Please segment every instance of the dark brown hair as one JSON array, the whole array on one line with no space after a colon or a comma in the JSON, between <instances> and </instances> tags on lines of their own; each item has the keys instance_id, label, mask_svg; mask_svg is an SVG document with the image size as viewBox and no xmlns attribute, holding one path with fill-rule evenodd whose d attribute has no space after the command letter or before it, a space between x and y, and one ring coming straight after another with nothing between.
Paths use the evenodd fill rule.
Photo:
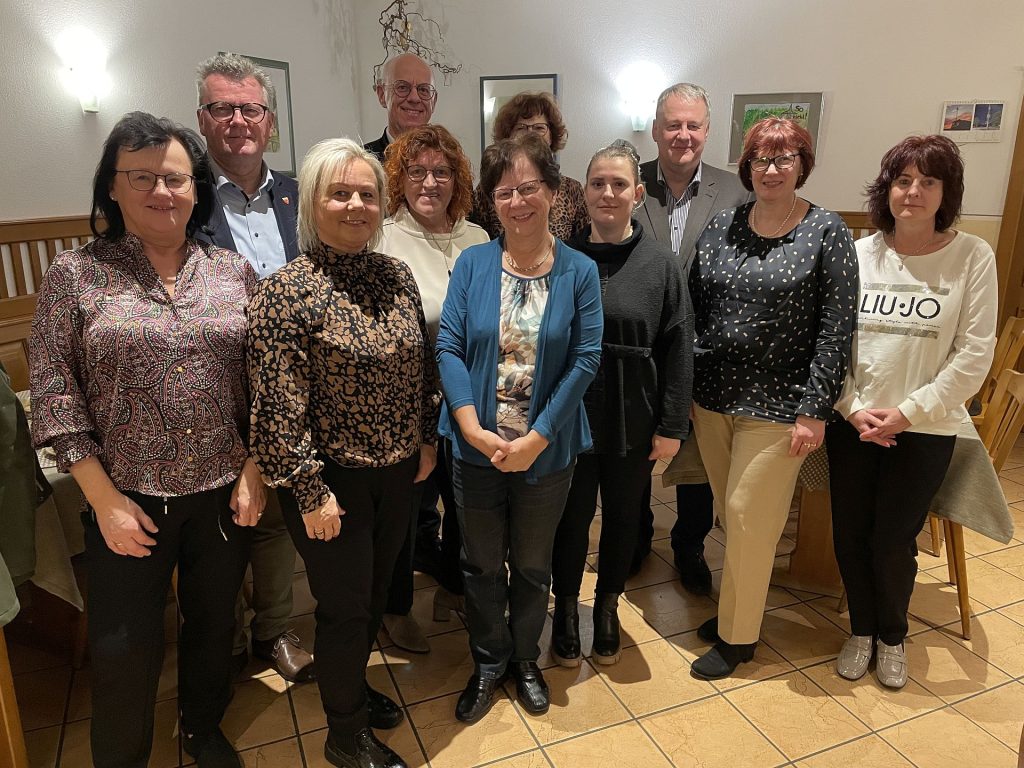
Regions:
<instances>
[{"instance_id":1,"label":"dark brown hair","mask_svg":"<svg viewBox=\"0 0 1024 768\"><path fill-rule=\"evenodd\" d=\"M540 115L544 117L549 126L552 152L557 152L564 148L568 135L568 131L562 118L560 110L551 94L540 92L535 93L524 92L516 95L502 106L494 119L492 137L495 142L510 138L516 124L525 119Z\"/></svg>"},{"instance_id":2,"label":"dark brown hair","mask_svg":"<svg viewBox=\"0 0 1024 768\"><path fill-rule=\"evenodd\" d=\"M882 158L880 172L877 178L867 186L868 212L873 225L888 235L894 231L896 221L889 207L889 195L892 185L908 166L915 166L921 174L942 180L943 189L942 201L935 215L935 230L942 231L949 229L960 215L964 188L964 168L961 154L956 144L949 138L937 135L907 137L888 151Z\"/></svg>"},{"instance_id":3,"label":"dark brown hair","mask_svg":"<svg viewBox=\"0 0 1024 768\"><path fill-rule=\"evenodd\" d=\"M749 129L745 137L743 151L738 162L738 175L745 188L752 191L753 187L750 162L758 153L765 152L776 154L792 149L798 153L801 161L800 175L796 184L797 189L802 187L814 167L815 159L811 137L807 130L791 119L771 117L760 120Z\"/></svg>"},{"instance_id":4,"label":"dark brown hair","mask_svg":"<svg viewBox=\"0 0 1024 768\"><path fill-rule=\"evenodd\" d=\"M495 142L486 148L481 160L480 185L485 196L492 201L494 191L503 175L511 169L517 157L522 156L537 168L540 178L553 193L557 191L561 182L561 175L551 149L544 140L531 134L517 139L506 139Z\"/></svg>"},{"instance_id":5,"label":"dark brown hair","mask_svg":"<svg viewBox=\"0 0 1024 768\"><path fill-rule=\"evenodd\" d=\"M452 185L452 197L446 212L448 218L453 224L467 215L472 207L472 175L470 163L457 139L444 126L430 124L408 130L386 147L384 166L388 181L388 214L393 216L401 206L407 204L404 192L407 168L421 153L432 150L440 152L453 170Z\"/></svg>"}]
</instances>

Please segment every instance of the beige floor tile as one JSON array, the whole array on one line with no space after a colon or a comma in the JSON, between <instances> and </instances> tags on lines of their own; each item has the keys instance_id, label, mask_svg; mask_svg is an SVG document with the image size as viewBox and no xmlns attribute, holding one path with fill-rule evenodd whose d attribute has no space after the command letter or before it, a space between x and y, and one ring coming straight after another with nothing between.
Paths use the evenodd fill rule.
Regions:
<instances>
[{"instance_id":1,"label":"beige floor tile","mask_svg":"<svg viewBox=\"0 0 1024 768\"><path fill-rule=\"evenodd\" d=\"M762 623L761 638L796 667L808 666L835 657L847 637L846 633L807 604L799 604L766 612Z\"/></svg>"},{"instance_id":2,"label":"beige floor tile","mask_svg":"<svg viewBox=\"0 0 1024 768\"><path fill-rule=\"evenodd\" d=\"M1024 601L1010 605L997 609L999 613L1013 620L1019 624L1024 625Z\"/></svg>"},{"instance_id":3,"label":"beige floor tile","mask_svg":"<svg viewBox=\"0 0 1024 768\"><path fill-rule=\"evenodd\" d=\"M326 717L323 710L318 687L316 682L293 685L288 689L300 734L326 727ZM379 652L372 652L367 667L367 680L372 687L388 696L394 701L401 703L400 699L388 672L388 668Z\"/></svg>"},{"instance_id":4,"label":"beige floor tile","mask_svg":"<svg viewBox=\"0 0 1024 768\"><path fill-rule=\"evenodd\" d=\"M909 674L911 678L948 703L954 702L971 695L979 693L1009 680L1008 676L971 652L946 635L936 630L908 638L905 644Z\"/></svg>"},{"instance_id":5,"label":"beige floor tile","mask_svg":"<svg viewBox=\"0 0 1024 768\"><path fill-rule=\"evenodd\" d=\"M794 672L723 694L764 734L792 760L868 733L868 728L824 691L800 673Z\"/></svg>"},{"instance_id":6,"label":"beige floor tile","mask_svg":"<svg viewBox=\"0 0 1024 768\"><path fill-rule=\"evenodd\" d=\"M427 654L413 654L394 647L385 649L384 654L404 701L409 704L462 690L473 671L473 662L470 651L467 631L459 631L431 638L431 652Z\"/></svg>"},{"instance_id":7,"label":"beige floor tile","mask_svg":"<svg viewBox=\"0 0 1024 768\"><path fill-rule=\"evenodd\" d=\"M654 515L654 539L663 539L670 536L671 530L678 518L676 512L675 505L668 507L663 503L651 507ZM671 502L676 502L674 487L665 490L671 492ZM660 485L660 481L655 481L655 485Z\"/></svg>"},{"instance_id":8,"label":"beige floor tile","mask_svg":"<svg viewBox=\"0 0 1024 768\"><path fill-rule=\"evenodd\" d=\"M974 531L968 528L963 528L964 535L965 551L967 555L979 556L999 551L1015 545L1013 541L1009 544L1001 543L982 534Z\"/></svg>"},{"instance_id":9,"label":"beige floor tile","mask_svg":"<svg viewBox=\"0 0 1024 768\"><path fill-rule=\"evenodd\" d=\"M375 735L395 752L408 764L409 768L425 768L428 764L426 758L421 750L409 721L405 719L396 728L388 730L374 730ZM324 756L324 743L328 734L325 728L301 735L303 749L307 768L329 768L330 764Z\"/></svg>"},{"instance_id":10,"label":"beige floor tile","mask_svg":"<svg viewBox=\"0 0 1024 768\"><path fill-rule=\"evenodd\" d=\"M797 768L859 768L913 768L913 764L875 734L865 737L794 763Z\"/></svg>"},{"instance_id":11,"label":"beige floor tile","mask_svg":"<svg viewBox=\"0 0 1024 768\"><path fill-rule=\"evenodd\" d=\"M1019 578L987 562L981 557L970 560L967 565L969 593L971 599L991 608L1001 607L1024 599L1024 579ZM938 579L949 578L944 566L926 572Z\"/></svg>"},{"instance_id":12,"label":"beige floor tile","mask_svg":"<svg viewBox=\"0 0 1024 768\"><path fill-rule=\"evenodd\" d=\"M245 768L288 768L302 766L302 760L297 737L265 745L238 752Z\"/></svg>"},{"instance_id":13,"label":"beige floor tile","mask_svg":"<svg viewBox=\"0 0 1024 768\"><path fill-rule=\"evenodd\" d=\"M999 480L1001 486L1005 497L1008 503L1016 503L1024 500L1024 484L1016 482L1005 477L1001 476Z\"/></svg>"},{"instance_id":14,"label":"beige floor tile","mask_svg":"<svg viewBox=\"0 0 1024 768\"><path fill-rule=\"evenodd\" d=\"M721 696L706 701L696 702L642 719L640 723L676 766L698 766L702 768L736 768L740 766L755 766L767 768L789 762L776 747Z\"/></svg>"},{"instance_id":15,"label":"beige floor tile","mask_svg":"<svg viewBox=\"0 0 1024 768\"><path fill-rule=\"evenodd\" d=\"M568 738L629 719L629 713L616 698L608 686L589 664L585 663L575 669L558 667L545 671L544 676L550 690L550 709L545 715L522 714L530 730L542 745ZM504 685L509 697L515 698L515 684L511 681Z\"/></svg>"},{"instance_id":16,"label":"beige floor tile","mask_svg":"<svg viewBox=\"0 0 1024 768\"><path fill-rule=\"evenodd\" d=\"M652 481L652 504L657 503L669 503L676 502L676 495L675 486L664 487L660 481Z\"/></svg>"},{"instance_id":17,"label":"beige floor tile","mask_svg":"<svg viewBox=\"0 0 1024 768\"><path fill-rule=\"evenodd\" d=\"M1014 750L1018 749L1024 729L1024 685L1020 682L1012 682L1008 684L956 703L954 708L970 720Z\"/></svg>"},{"instance_id":18,"label":"beige floor tile","mask_svg":"<svg viewBox=\"0 0 1024 768\"><path fill-rule=\"evenodd\" d=\"M619 768L672 768L671 764L645 731L636 722L629 722L546 747L546 752L556 768L578 768L582 766L615 766Z\"/></svg>"},{"instance_id":19,"label":"beige floor tile","mask_svg":"<svg viewBox=\"0 0 1024 768\"><path fill-rule=\"evenodd\" d=\"M229 740L240 750L284 739L295 734L289 698L285 690L277 690L267 683L279 677L275 676L242 682L235 685L235 692L221 725L222 729Z\"/></svg>"},{"instance_id":20,"label":"beige floor tile","mask_svg":"<svg viewBox=\"0 0 1024 768\"><path fill-rule=\"evenodd\" d=\"M590 554L587 558L582 577L579 596L584 599L591 599L595 594L598 573L595 569L599 558L598 554ZM549 597L549 608L553 609L554 605L554 594Z\"/></svg>"},{"instance_id":21,"label":"beige floor tile","mask_svg":"<svg viewBox=\"0 0 1024 768\"><path fill-rule=\"evenodd\" d=\"M764 643L759 643L755 650L755 655L751 662L739 665L732 676L710 683L719 691L725 691L795 670L793 665ZM705 653L711 646L696 636L696 632L691 631L667 638L684 657L688 665L694 660Z\"/></svg>"},{"instance_id":22,"label":"beige floor tile","mask_svg":"<svg viewBox=\"0 0 1024 768\"><path fill-rule=\"evenodd\" d=\"M663 636L671 635L695 629L708 619L717 614L717 606L710 598L690 596L676 580L666 583L628 592L625 597L639 612L644 620Z\"/></svg>"},{"instance_id":23,"label":"beige floor tile","mask_svg":"<svg viewBox=\"0 0 1024 768\"><path fill-rule=\"evenodd\" d=\"M943 709L882 731L878 734L901 753L910 757L918 768L1010 768L1016 758L1014 752L959 713L948 709Z\"/></svg>"},{"instance_id":24,"label":"beige floor tile","mask_svg":"<svg viewBox=\"0 0 1024 768\"><path fill-rule=\"evenodd\" d=\"M943 701L911 679L902 690L895 691L885 688L879 684L872 669L858 681L850 681L836 674L834 662L830 662L803 669L803 673L825 690L830 695L873 729L877 730L945 706Z\"/></svg>"},{"instance_id":25,"label":"beige floor tile","mask_svg":"<svg viewBox=\"0 0 1024 768\"><path fill-rule=\"evenodd\" d=\"M916 577L915 587L912 595L908 613L929 626L936 627L960 621L956 588L938 579L926 572L919 572ZM986 610L986 606L976 599L971 591L972 614L977 614ZM969 585L970 583L970 566L969 568Z\"/></svg>"},{"instance_id":26,"label":"beige floor tile","mask_svg":"<svg viewBox=\"0 0 1024 768\"><path fill-rule=\"evenodd\" d=\"M1024 676L1024 627L995 610L972 618L971 625L971 640L964 640L961 635L961 628L959 624L949 626L940 630L955 641L968 648L1014 678Z\"/></svg>"},{"instance_id":27,"label":"beige floor tile","mask_svg":"<svg viewBox=\"0 0 1024 768\"><path fill-rule=\"evenodd\" d=\"M41 670L14 676L15 692L20 712L23 730L31 730L61 724L63 720L65 705L69 694L72 672L70 665Z\"/></svg>"},{"instance_id":28,"label":"beige floor tile","mask_svg":"<svg viewBox=\"0 0 1024 768\"><path fill-rule=\"evenodd\" d=\"M149 768L176 768L179 764L179 749L177 733L177 700L159 702L155 707L154 722L154 735ZM92 763L89 736L91 720L82 720L66 725L61 753L60 768L91 768Z\"/></svg>"},{"instance_id":29,"label":"beige floor tile","mask_svg":"<svg viewBox=\"0 0 1024 768\"><path fill-rule=\"evenodd\" d=\"M535 749L537 744L520 715L503 692L499 690L493 707L484 718L471 726L455 721L454 712L457 699L456 695L435 699L412 706L409 711L410 718L426 750L432 768L466 768Z\"/></svg>"},{"instance_id":30,"label":"beige floor tile","mask_svg":"<svg viewBox=\"0 0 1024 768\"><path fill-rule=\"evenodd\" d=\"M626 582L626 590L632 590L677 579L678 575L670 560L666 561L655 546L653 553L645 559L639 572L634 576L628 578ZM660 545L660 541L655 543Z\"/></svg>"},{"instance_id":31,"label":"beige floor tile","mask_svg":"<svg viewBox=\"0 0 1024 768\"><path fill-rule=\"evenodd\" d=\"M488 764L487 768L550 768L550 764L543 751L537 749L496 762Z\"/></svg>"},{"instance_id":32,"label":"beige floor tile","mask_svg":"<svg viewBox=\"0 0 1024 768\"><path fill-rule=\"evenodd\" d=\"M1010 573L1019 578L1024 578L1024 545L1017 545L984 555L981 559Z\"/></svg>"},{"instance_id":33,"label":"beige floor tile","mask_svg":"<svg viewBox=\"0 0 1024 768\"><path fill-rule=\"evenodd\" d=\"M437 585L437 581L433 577L428 574L417 571L414 571L413 582L414 590L429 588Z\"/></svg>"},{"instance_id":34,"label":"beige floor tile","mask_svg":"<svg viewBox=\"0 0 1024 768\"><path fill-rule=\"evenodd\" d=\"M24 733L24 738L29 761L29 768L54 768L56 762L61 726L57 725Z\"/></svg>"},{"instance_id":35,"label":"beige floor tile","mask_svg":"<svg viewBox=\"0 0 1024 768\"><path fill-rule=\"evenodd\" d=\"M658 640L622 650L622 656L617 664L608 666L596 665L595 669L634 716L640 716L686 703L716 693L715 688L710 683L693 678L690 673L690 660L675 650L671 643L665 640Z\"/></svg>"}]
</instances>

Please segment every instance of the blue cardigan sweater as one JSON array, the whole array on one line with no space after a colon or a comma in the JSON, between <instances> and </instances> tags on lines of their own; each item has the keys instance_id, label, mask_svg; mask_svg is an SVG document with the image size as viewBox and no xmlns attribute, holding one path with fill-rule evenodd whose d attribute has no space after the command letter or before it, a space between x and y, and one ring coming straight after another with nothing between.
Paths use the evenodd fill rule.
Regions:
<instances>
[{"instance_id":1,"label":"blue cardigan sweater","mask_svg":"<svg viewBox=\"0 0 1024 768\"><path fill-rule=\"evenodd\" d=\"M556 239L555 259L550 275L550 291L541 324L528 425L550 442L526 474L529 482L568 466L580 452L590 449L592 441L582 399L600 364L603 319L598 272L592 260ZM496 432L497 365L502 264L502 241L498 239L464 250L455 265L444 302L436 348L446 407L442 410L439 433L452 439L454 456L473 465L489 466L491 461L464 440L451 412L465 405L474 405L482 428Z\"/></svg>"}]
</instances>

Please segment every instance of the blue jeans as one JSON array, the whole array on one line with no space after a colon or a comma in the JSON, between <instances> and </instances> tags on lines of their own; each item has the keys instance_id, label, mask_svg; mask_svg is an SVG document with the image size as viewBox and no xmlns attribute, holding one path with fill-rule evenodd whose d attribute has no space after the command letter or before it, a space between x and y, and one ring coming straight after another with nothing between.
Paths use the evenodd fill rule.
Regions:
<instances>
[{"instance_id":1,"label":"blue jeans","mask_svg":"<svg viewBox=\"0 0 1024 768\"><path fill-rule=\"evenodd\" d=\"M535 484L527 484L525 473L504 473L491 466L479 466L455 459L453 476L459 523L463 541L461 559L464 578L471 650L479 674L501 675L510 661L535 661L540 653L538 645L546 617L550 583L553 542L572 479L573 465L540 478Z\"/></svg>"}]
</instances>

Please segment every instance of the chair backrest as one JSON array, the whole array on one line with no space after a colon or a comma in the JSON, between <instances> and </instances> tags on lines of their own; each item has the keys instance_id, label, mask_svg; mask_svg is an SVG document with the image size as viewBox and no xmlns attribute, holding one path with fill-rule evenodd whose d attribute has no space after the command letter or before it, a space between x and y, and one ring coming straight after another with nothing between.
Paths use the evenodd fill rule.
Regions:
<instances>
[{"instance_id":1,"label":"chair backrest","mask_svg":"<svg viewBox=\"0 0 1024 768\"><path fill-rule=\"evenodd\" d=\"M979 430L979 434L992 460L997 473L1001 470L1024 427L1024 373L1019 373L1007 368L998 377L990 404L984 420Z\"/></svg>"},{"instance_id":2,"label":"chair backrest","mask_svg":"<svg viewBox=\"0 0 1024 768\"><path fill-rule=\"evenodd\" d=\"M1009 369L1016 370L1018 361L1024 351L1024 317L1009 317L997 339L991 367L983 385L976 396L984 411L988 406L995 389L997 380L1002 371Z\"/></svg>"}]
</instances>

